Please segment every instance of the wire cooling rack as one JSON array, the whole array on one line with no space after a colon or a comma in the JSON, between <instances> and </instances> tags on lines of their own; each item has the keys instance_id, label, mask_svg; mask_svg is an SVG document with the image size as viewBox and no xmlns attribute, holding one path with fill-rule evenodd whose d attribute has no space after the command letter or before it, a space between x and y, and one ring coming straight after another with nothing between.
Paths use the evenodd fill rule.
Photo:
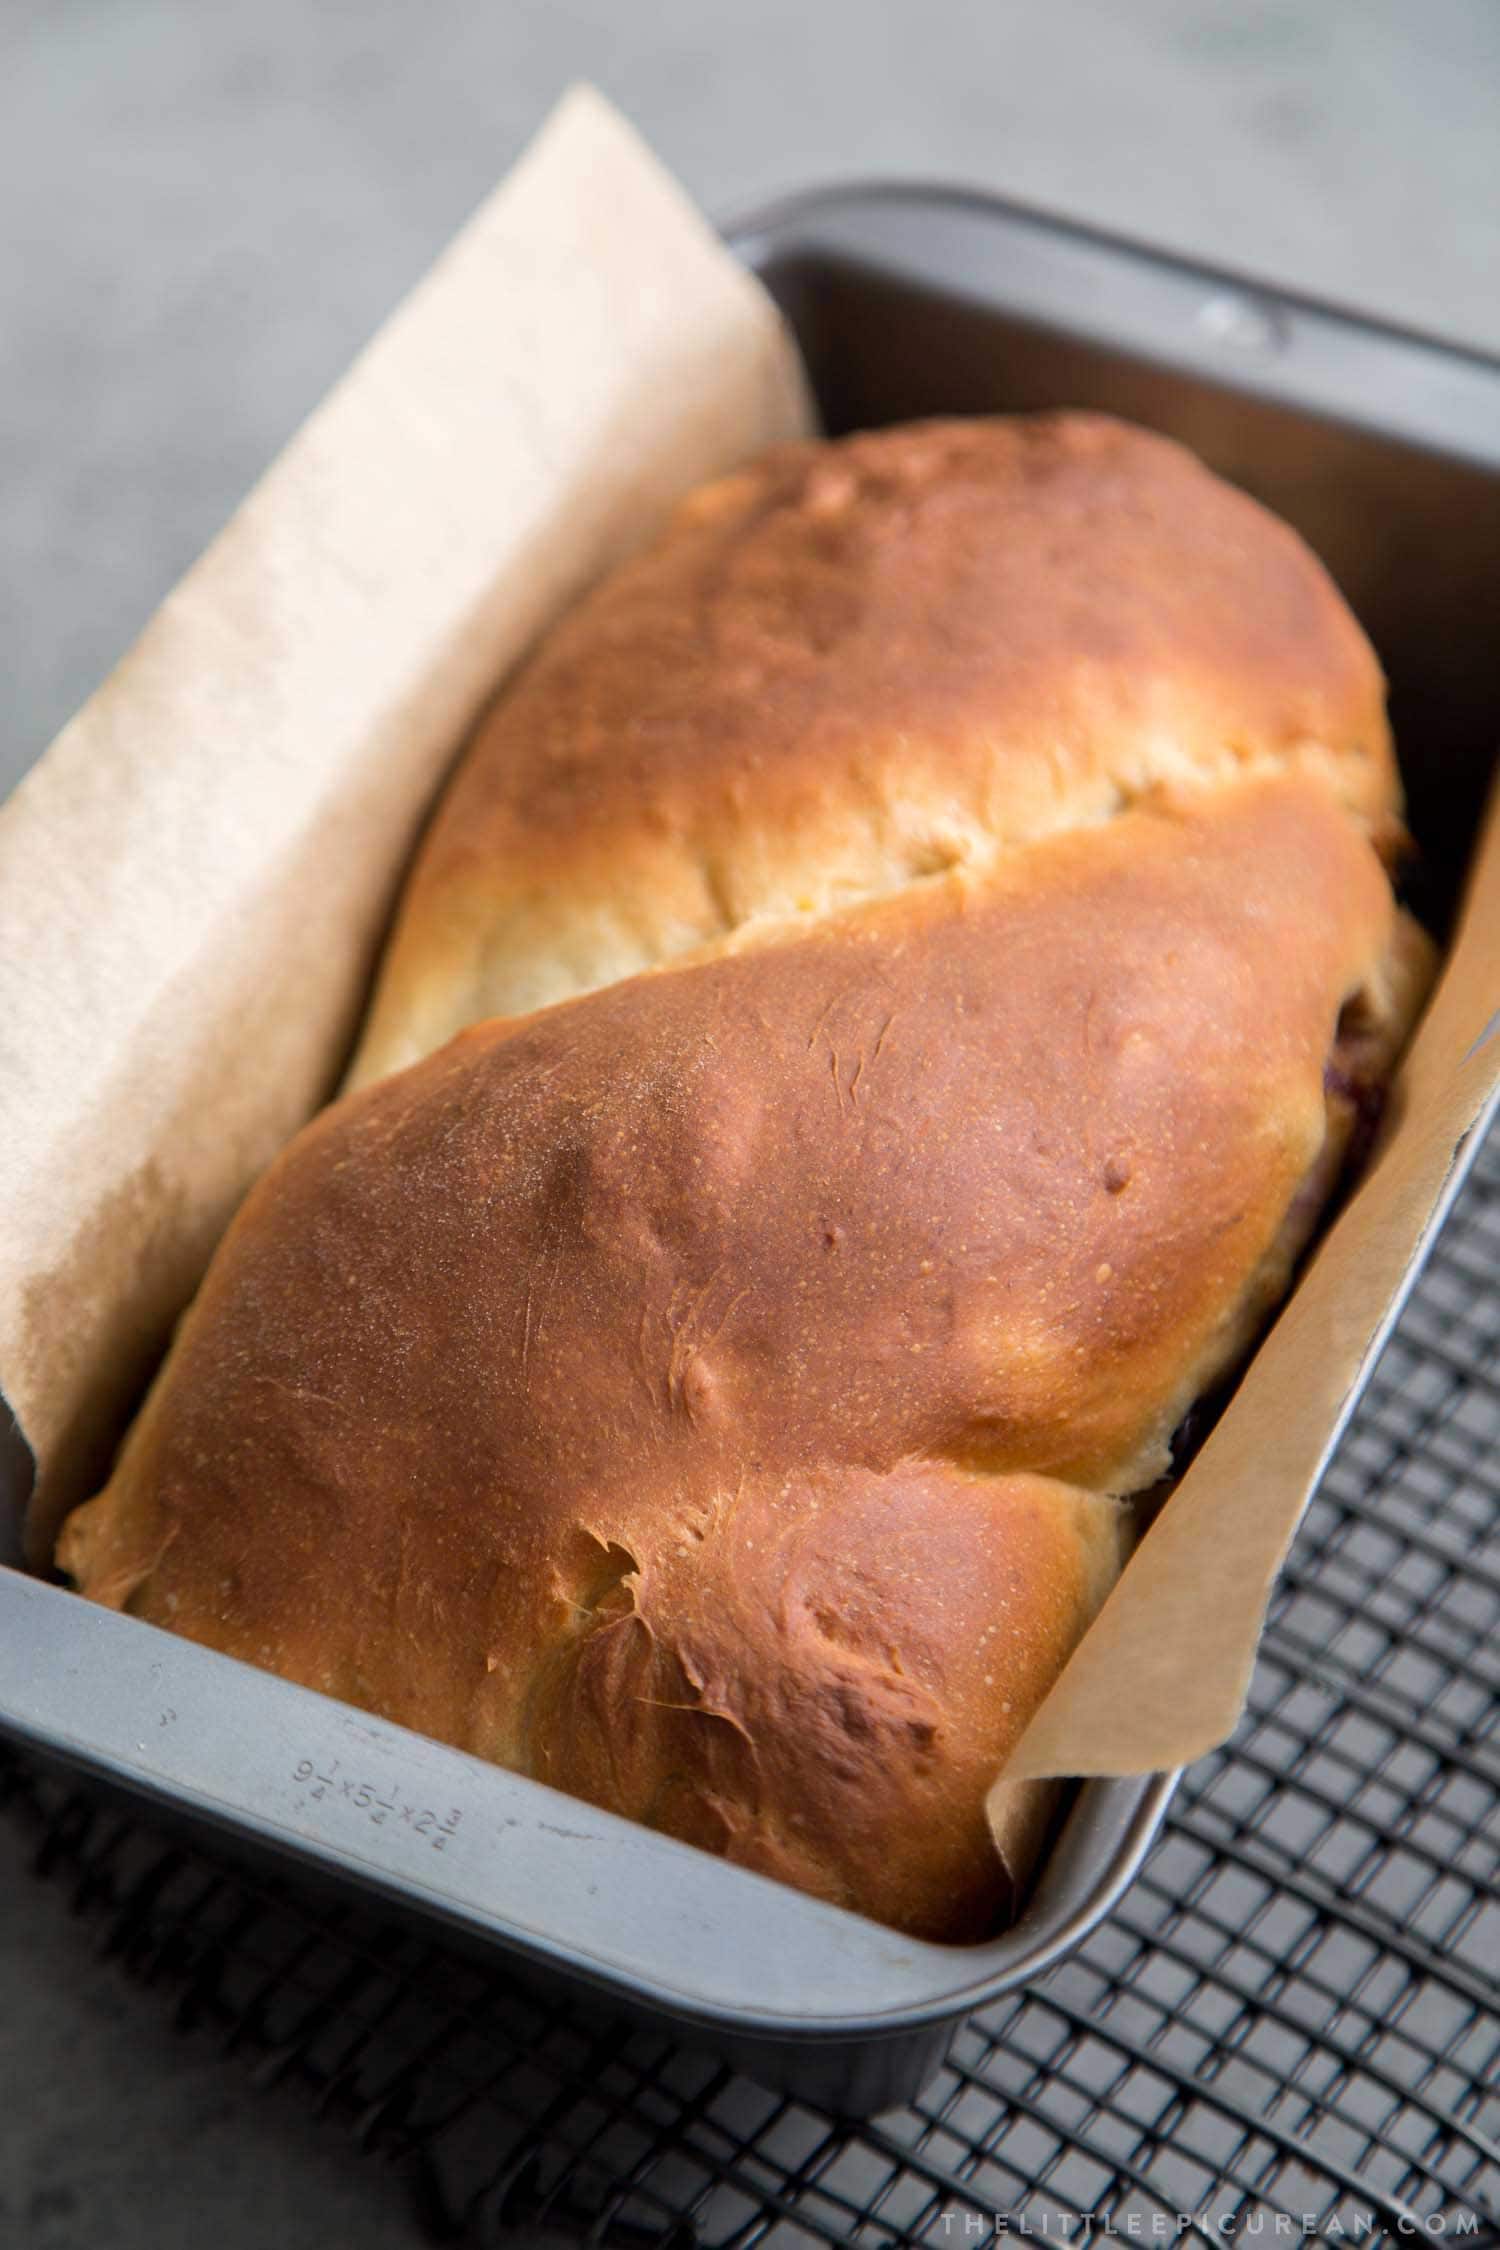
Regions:
<instances>
[{"instance_id":1,"label":"wire cooling rack","mask_svg":"<svg viewBox=\"0 0 1500 2250\"><path fill-rule=\"evenodd\" d=\"M1037 1987L974 2016L927 2096L870 2124L844 2125L641 2031L608 2030L365 1906L318 1898L173 1843L116 1803L0 1752L0 1796L35 1830L40 1871L66 1882L109 1949L171 1995L179 2021L246 2051L260 2076L292 2075L363 2140L417 2170L434 2241L489 2245L540 2222L604 2245L957 2244L1005 2231L1045 2240L1227 2239L1307 2230L1354 2243L1387 2237L1500 2243L1500 1233L1500 1132L1491 1138L1301 1533L1275 1603L1245 1720L1231 1745L1191 1769L1147 1867L1106 1924Z\"/></svg>"}]
</instances>

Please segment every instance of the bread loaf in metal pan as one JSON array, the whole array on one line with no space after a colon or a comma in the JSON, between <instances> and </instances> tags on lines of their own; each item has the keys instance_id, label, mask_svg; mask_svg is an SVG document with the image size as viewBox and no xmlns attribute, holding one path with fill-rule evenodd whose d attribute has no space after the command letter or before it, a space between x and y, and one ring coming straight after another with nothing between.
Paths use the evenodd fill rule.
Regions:
<instances>
[{"instance_id":1,"label":"bread loaf in metal pan","mask_svg":"<svg viewBox=\"0 0 1500 2250\"><path fill-rule=\"evenodd\" d=\"M1295 536L1172 444L1101 418L1066 415L923 425L783 450L690 498L657 542L593 592L547 638L477 732L416 859L348 1093L288 1147L233 1223L105 1490L66 1524L58 1556L84 1592L920 1935L976 1938L1012 1903L983 1809L987 1786L1119 1572L1127 1495L1159 1479L1186 1408L1237 1361L1276 1300L1422 995L1427 948L1390 893L1400 799L1376 660L1328 578Z\"/></svg>"}]
</instances>

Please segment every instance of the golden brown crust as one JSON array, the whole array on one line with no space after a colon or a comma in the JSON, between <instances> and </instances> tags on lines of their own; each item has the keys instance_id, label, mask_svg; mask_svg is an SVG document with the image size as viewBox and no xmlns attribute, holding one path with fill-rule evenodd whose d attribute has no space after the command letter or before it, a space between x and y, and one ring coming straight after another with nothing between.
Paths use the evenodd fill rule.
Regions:
<instances>
[{"instance_id":1,"label":"golden brown crust","mask_svg":"<svg viewBox=\"0 0 1500 2250\"><path fill-rule=\"evenodd\" d=\"M1097 415L1063 414L908 426L835 443L789 446L688 500L656 546L605 582L554 630L481 727L432 825L407 892L352 1082L404 1065L474 1020L526 1011L678 956L759 916L828 910L953 864L976 866L1037 836L1102 820L1161 785L1221 785L1258 768L1314 772L1367 823L1388 823L1398 801L1378 664L1326 574L1295 534L1171 442Z\"/></svg>"},{"instance_id":2,"label":"golden brown crust","mask_svg":"<svg viewBox=\"0 0 1500 2250\"><path fill-rule=\"evenodd\" d=\"M518 1021L483 1024L410 1070L343 1100L294 1141L236 1219L109 1487L66 1526L58 1557L87 1593L931 1935L971 1935L1000 1890L980 1847L984 1786L1095 1605L1113 1567L1109 1506L1067 1486L1123 1491L1155 1477L1182 1409L1238 1352L1269 1290L1286 1280L1280 1231L1329 1127L1323 1074L1346 1002L1379 1011L1394 911L1377 854L1320 780L1295 775L1173 797L817 922L792 922Z\"/></svg>"},{"instance_id":3,"label":"golden brown crust","mask_svg":"<svg viewBox=\"0 0 1500 2250\"><path fill-rule=\"evenodd\" d=\"M979 1477L928 1461L879 1474L857 1467L774 1482L749 1480L719 1495L686 1537L607 1585L541 1676L530 1707L531 1770L546 1781L920 1936L977 1940L1004 1920L1013 1901L983 1813L987 1789L1113 1581L1122 1560L1122 1516L1117 1504L1037 1477Z\"/></svg>"}]
</instances>

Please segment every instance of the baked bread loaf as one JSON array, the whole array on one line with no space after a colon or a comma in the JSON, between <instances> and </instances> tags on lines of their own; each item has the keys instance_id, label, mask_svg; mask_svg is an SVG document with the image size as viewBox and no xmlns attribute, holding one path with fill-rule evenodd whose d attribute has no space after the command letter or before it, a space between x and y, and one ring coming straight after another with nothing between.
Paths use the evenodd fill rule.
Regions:
<instances>
[{"instance_id":1,"label":"baked bread loaf","mask_svg":"<svg viewBox=\"0 0 1500 2250\"><path fill-rule=\"evenodd\" d=\"M1185 1410L1237 1361L1276 1299L1422 995L1426 943L1395 907L1383 859L1399 836L1399 796L1376 660L1328 580L1294 536L1170 444L1096 417L932 424L783 451L690 499L659 540L552 632L477 735L418 855L349 1093L296 1138L240 1210L103 1492L68 1520L57 1555L84 1592L923 1936L977 1938L1008 1908L1010 1880L985 1822L986 1789L1121 1567L1128 1495L1162 1477Z\"/></svg>"}]
</instances>

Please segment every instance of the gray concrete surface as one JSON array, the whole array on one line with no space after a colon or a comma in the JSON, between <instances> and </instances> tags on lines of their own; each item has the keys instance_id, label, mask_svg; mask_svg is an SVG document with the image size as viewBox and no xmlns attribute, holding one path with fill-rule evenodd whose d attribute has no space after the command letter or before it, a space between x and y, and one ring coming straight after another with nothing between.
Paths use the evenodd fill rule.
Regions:
<instances>
[{"instance_id":1,"label":"gray concrete surface","mask_svg":"<svg viewBox=\"0 0 1500 2250\"><path fill-rule=\"evenodd\" d=\"M966 179L1500 351L1500 13L1491 0L1051 0L764 0L754 9L711 0L541 0L436 6L411 0L0 0L0 649L5 669L0 794L95 683L306 410L507 164L568 80L588 75L620 101L711 212L728 213L782 189L859 173ZM5 2250L157 2250L210 2240L220 2250L373 2250L414 2239L414 2222L388 2176L283 2103L248 2093L244 2073L176 2043L159 2002L104 1975L0 1826L0 2245Z\"/></svg>"},{"instance_id":2,"label":"gray concrete surface","mask_svg":"<svg viewBox=\"0 0 1500 2250\"><path fill-rule=\"evenodd\" d=\"M7 2250L304 2250L406 2250L418 2237L408 2182L317 2121L295 2089L249 2090L247 2064L172 2032L168 2004L96 1956L90 1927L71 1918L61 1887L37 1882L20 1828L0 1817L0 2244Z\"/></svg>"}]
</instances>

